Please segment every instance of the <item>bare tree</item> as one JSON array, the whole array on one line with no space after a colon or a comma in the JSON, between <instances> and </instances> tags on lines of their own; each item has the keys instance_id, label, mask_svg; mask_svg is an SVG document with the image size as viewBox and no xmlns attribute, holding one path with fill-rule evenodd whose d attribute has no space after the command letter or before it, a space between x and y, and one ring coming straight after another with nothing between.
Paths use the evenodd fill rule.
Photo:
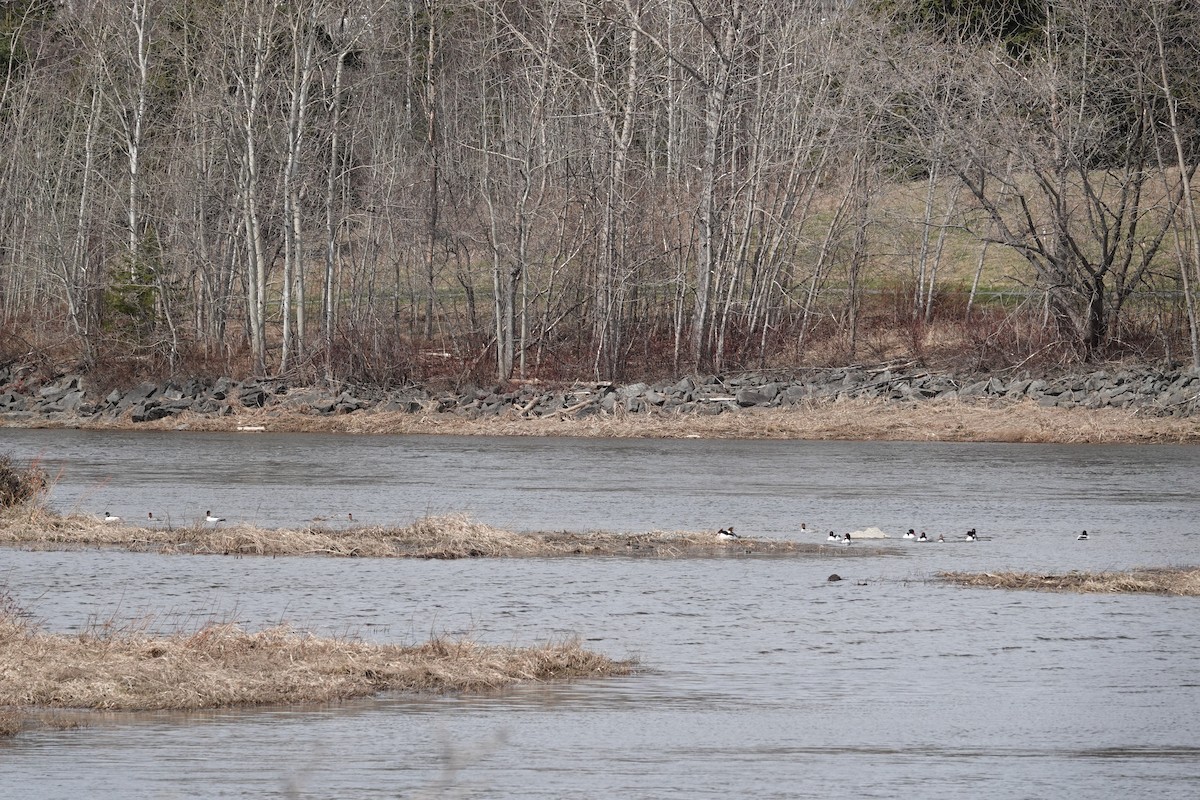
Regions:
<instances>
[{"instance_id":1,"label":"bare tree","mask_svg":"<svg viewBox=\"0 0 1200 800\"><path fill-rule=\"evenodd\" d=\"M1190 158L1188 150L1195 147L1195 141L1185 141L1186 136L1180 113L1180 101L1176 96L1175 84L1179 61L1193 62L1197 54L1195 46L1196 19L1188 13L1178 14L1176 4L1155 0L1142 12L1153 33L1155 52L1158 58L1158 85L1166 104L1167 122L1183 197L1184 233L1175 228L1174 239L1180 262L1179 272L1184 298L1193 368L1200 369L1200 311L1197 307L1193 274L1195 269L1195 281L1200 281L1200 222L1193 193L1192 180L1198 163L1193 152ZM1168 36L1176 46L1168 50ZM1178 48L1181 42L1189 42L1187 48ZM1193 116L1200 110L1193 107L1190 111ZM1168 174L1160 164L1160 174ZM1181 34L1185 31L1191 32L1191 36ZM1185 248L1184 241L1191 244Z\"/></svg>"},{"instance_id":2,"label":"bare tree","mask_svg":"<svg viewBox=\"0 0 1200 800\"><path fill-rule=\"evenodd\" d=\"M1088 356L1100 352L1117 332L1123 305L1147 280L1183 192L1178 181L1160 200L1149 193L1158 130L1157 108L1143 68L1120 73L1105 70L1119 53L1122 64L1143 62L1153 51L1150 43L1130 37L1129 17L1123 6L1081 2L1056 4L1047 22L1044 46L1029 64L1012 59L1001 48L967 53L961 68L974 84L975 127L959 132L960 159L953 168L990 219L996 241L1017 251L1030 263L1059 332Z\"/></svg>"}]
</instances>

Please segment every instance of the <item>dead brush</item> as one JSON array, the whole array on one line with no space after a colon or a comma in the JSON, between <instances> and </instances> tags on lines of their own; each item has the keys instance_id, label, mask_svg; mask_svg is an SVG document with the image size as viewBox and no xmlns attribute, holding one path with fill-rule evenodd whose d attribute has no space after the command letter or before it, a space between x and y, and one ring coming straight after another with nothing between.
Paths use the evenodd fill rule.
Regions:
<instances>
[{"instance_id":1,"label":"dead brush","mask_svg":"<svg viewBox=\"0 0 1200 800\"><path fill-rule=\"evenodd\" d=\"M36 462L24 467L16 466L8 455L0 455L0 509L32 504L44 496L49 486L47 475Z\"/></svg>"},{"instance_id":2,"label":"dead brush","mask_svg":"<svg viewBox=\"0 0 1200 800\"><path fill-rule=\"evenodd\" d=\"M1143 593L1182 596L1200 596L1200 568L1160 568L1134 570L1126 572L1072 572L1064 574L1042 574L1023 572L977 573L951 572L938 573L937 577L941 580L963 586L1025 590L1112 594Z\"/></svg>"},{"instance_id":3,"label":"dead brush","mask_svg":"<svg viewBox=\"0 0 1200 800\"><path fill-rule=\"evenodd\" d=\"M262 426L275 432L331 432L365 434L420 434L644 438L767 439L1072 443L1200 443L1200 429L1194 419L1140 415L1125 409L1045 408L1032 401L990 404L952 400L929 400L918 403L899 403L867 399L813 400L788 408L754 408L709 415L658 410L630 413L622 411L579 418L563 415L528 418L514 412L477 420L449 413L374 411L332 416L317 416L251 408L226 417L198 415L186 412L178 417L134 425L126 420L90 420L84 428L172 430L183 425L195 431L233 431L239 426Z\"/></svg>"},{"instance_id":4,"label":"dead brush","mask_svg":"<svg viewBox=\"0 0 1200 800\"><path fill-rule=\"evenodd\" d=\"M518 683L630 674L634 662L615 660L587 650L575 639L533 647L500 647L444 638L413 646L316 637L283 625L251 633L232 623L209 624L195 631L156 637L133 625L101 636L52 634L20 619L5 616L0 623L0 730L19 731L23 717L30 709L75 708L99 710L178 710L266 704L318 704L385 691L448 692L492 690Z\"/></svg>"}]
</instances>

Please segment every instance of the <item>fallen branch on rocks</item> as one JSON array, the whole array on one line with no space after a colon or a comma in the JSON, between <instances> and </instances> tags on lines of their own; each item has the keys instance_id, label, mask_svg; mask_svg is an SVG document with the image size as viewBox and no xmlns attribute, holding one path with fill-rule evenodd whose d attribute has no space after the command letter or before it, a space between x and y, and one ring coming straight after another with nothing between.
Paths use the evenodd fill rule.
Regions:
<instances>
[{"instance_id":1,"label":"fallen branch on rocks","mask_svg":"<svg viewBox=\"0 0 1200 800\"><path fill-rule=\"evenodd\" d=\"M501 424L510 419L582 420L621 413L682 416L690 419L739 413L745 409L782 409L805 413L825 405L850 402L905 409L956 402L982 408L1033 406L1066 410L1118 410L1149 417L1184 419L1195 417L1200 406L1200 375L1193 370L1163 369L1140 365L1054 376L932 373L909 362L869 367L860 365L796 371L788 374L746 373L736 376L695 376L672 381L615 386L608 382L548 385L539 383L433 392L417 385L391 391L364 386L329 389L291 386L280 379L260 379L143 383L130 389L104 391L79 375L60 376L38 387L0 377L0 425L70 424L90 427L175 426L230 428L259 413L290 418L294 426L320 430L324 419L369 414L405 414Z\"/></svg>"},{"instance_id":2,"label":"fallen branch on rocks","mask_svg":"<svg viewBox=\"0 0 1200 800\"><path fill-rule=\"evenodd\" d=\"M507 414L476 418L447 413L365 412L335 416L299 416L264 410L241 412L235 417L218 418L190 414L137 427L147 429L232 430L231 421L254 422L273 432L336 432L356 434L420 434L514 436L569 436L591 438L700 438L841 440L1102 443L1200 443L1200 417L1141 417L1129 410L1045 408L1029 402L994 407L955 401L931 401L908 404L849 400L834 402L810 402L789 408L749 408L720 414L680 413L669 411L599 413L584 417L552 416L521 419ZM98 429L129 429L129 424L94 422L83 427Z\"/></svg>"}]
</instances>

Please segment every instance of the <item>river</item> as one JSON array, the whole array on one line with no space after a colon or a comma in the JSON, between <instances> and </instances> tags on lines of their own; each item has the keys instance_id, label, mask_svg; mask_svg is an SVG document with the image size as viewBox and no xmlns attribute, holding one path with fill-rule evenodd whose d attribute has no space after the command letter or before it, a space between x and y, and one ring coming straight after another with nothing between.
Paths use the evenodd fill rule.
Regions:
<instances>
[{"instance_id":1,"label":"river","mask_svg":"<svg viewBox=\"0 0 1200 800\"><path fill-rule=\"evenodd\" d=\"M46 552L0 549L0 586L53 630L74 631L99 621L135 621L169 630L230 618L253 628L285 621L315 632L412 643L443 632L501 644L532 644L574 635L608 656L639 658L639 672L627 678L518 688L487 697L384 696L335 706L102 716L84 730L34 732L0 744L0 779L11 797L604 798L995 797L1200 796L1200 599L965 590L930 580L941 569L1097 569L1200 564L1200 447L604 440L0 430L0 452L40 461L57 476L49 502L59 510L194 523L209 508L230 519L277 527L344 520L398 524L428 513L460 513L513 530L703 530L735 523L742 534L823 541L826 533L876 525L894 536L868 557L859 543L816 558L387 560L170 556L102 551ZM916 544L898 538L909 526L948 538L946 544ZM983 540L962 541L971 526Z\"/></svg>"}]
</instances>

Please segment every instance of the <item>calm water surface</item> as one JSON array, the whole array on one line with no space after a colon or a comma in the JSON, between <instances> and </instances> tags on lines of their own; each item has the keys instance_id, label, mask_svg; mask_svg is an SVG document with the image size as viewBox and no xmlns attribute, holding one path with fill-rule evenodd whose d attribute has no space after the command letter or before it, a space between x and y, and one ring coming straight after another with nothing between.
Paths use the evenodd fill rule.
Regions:
<instances>
[{"instance_id":1,"label":"calm water surface","mask_svg":"<svg viewBox=\"0 0 1200 800\"><path fill-rule=\"evenodd\" d=\"M0 550L0 584L51 628L73 632L94 621L143 619L165 631L230 618L255 627L286 620L306 629L386 641L421 642L432 633L464 634L486 642L528 644L575 635L608 656L640 658L641 672L627 679L522 688L491 697L381 697L332 707L111 716L82 731L33 733L0 745L0 795L16 797L574 797L1180 797L1200 796L1200 601L1184 598L1067 595L956 589L927 581L937 570L1116 568L1200 563L1200 448L776 442L664 441L90 433L0 430L0 450L62 471L50 501L58 509L193 522L206 510L265 525L299 525L318 517L399 523L427 513L467 512L484 522L519 529L711 529L734 522L747 534L823 540L825 532L876 525L896 536L909 526L948 536L947 545L887 541L883 556L861 557L858 544L812 560L744 557L674 561L608 559L421 561L270 559ZM978 527L985 541L960 542L966 527Z\"/></svg>"}]
</instances>

